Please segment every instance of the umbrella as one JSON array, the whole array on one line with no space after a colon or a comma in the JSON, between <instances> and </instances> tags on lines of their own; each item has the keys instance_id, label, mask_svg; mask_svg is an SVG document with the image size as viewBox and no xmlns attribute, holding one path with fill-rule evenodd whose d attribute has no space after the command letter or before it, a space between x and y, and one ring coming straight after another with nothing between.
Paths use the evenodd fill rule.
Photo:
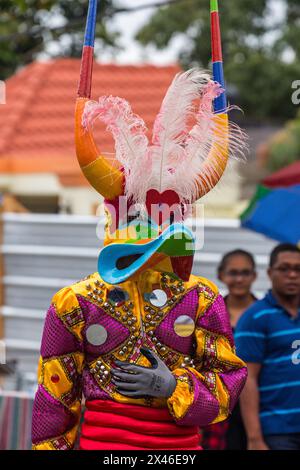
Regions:
<instances>
[{"instance_id":1,"label":"umbrella","mask_svg":"<svg viewBox=\"0 0 300 470\"><path fill-rule=\"evenodd\" d=\"M299 160L287 166L265 178L263 181L264 185L270 188L283 187L288 187L294 185L300 184L300 160Z\"/></svg>"},{"instance_id":2,"label":"umbrella","mask_svg":"<svg viewBox=\"0 0 300 470\"><path fill-rule=\"evenodd\" d=\"M263 196L263 186L259 191L262 197L258 198L256 193L256 200L252 200L250 206L241 216L242 227L244 227L263 234L278 241L291 243L300 245L300 185L296 185L288 188L282 188L271 191L267 189Z\"/></svg>"},{"instance_id":3,"label":"umbrella","mask_svg":"<svg viewBox=\"0 0 300 470\"><path fill-rule=\"evenodd\" d=\"M261 233L273 239L283 242L292 243L300 246L300 162L296 162L269 176L258 186L255 194L246 210L240 215L242 227Z\"/></svg>"}]
</instances>

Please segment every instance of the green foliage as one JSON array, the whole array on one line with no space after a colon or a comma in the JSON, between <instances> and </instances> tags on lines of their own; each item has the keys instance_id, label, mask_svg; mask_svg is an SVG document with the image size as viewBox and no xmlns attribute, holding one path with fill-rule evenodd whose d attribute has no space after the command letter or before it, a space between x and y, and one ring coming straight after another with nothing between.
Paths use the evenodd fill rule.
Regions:
<instances>
[{"instance_id":1,"label":"green foliage","mask_svg":"<svg viewBox=\"0 0 300 470\"><path fill-rule=\"evenodd\" d=\"M278 170L287 165L297 160L300 160L300 110L295 119L288 122L282 131L276 134L272 139L269 144L268 167L270 170L274 171Z\"/></svg>"},{"instance_id":2,"label":"green foliage","mask_svg":"<svg viewBox=\"0 0 300 470\"><path fill-rule=\"evenodd\" d=\"M291 102L291 85L294 80L300 79L300 29L299 25L300 11L300 0L281 0L287 4L286 18L278 24L274 24L271 17L270 0L227 0L218 2L221 19L225 73L229 91L234 91L231 95L231 101L240 106L246 111L248 117L252 117L258 120L262 120L267 118L283 120L295 116L297 109ZM197 64L205 68L209 67L211 55L210 34L209 1L205 0L185 0L176 4L171 4L158 10L149 21L139 32L137 36L138 41L144 45L152 44L161 49L167 47L175 36L181 33L186 33L187 45L183 46L179 58L182 65L186 68ZM288 51L289 61L286 60L286 51Z\"/></svg>"},{"instance_id":3,"label":"green foliage","mask_svg":"<svg viewBox=\"0 0 300 470\"><path fill-rule=\"evenodd\" d=\"M88 4L88 0L0 0L0 79L5 79L14 73L18 66L26 65L34 60L40 52L46 51L51 42L56 42L59 50L54 55L73 57L80 57ZM106 18L112 14L112 0L101 0L98 13L96 50L102 48L104 43L109 46L115 46L116 36L107 32L105 25ZM65 37L68 41L62 41Z\"/></svg>"}]
</instances>

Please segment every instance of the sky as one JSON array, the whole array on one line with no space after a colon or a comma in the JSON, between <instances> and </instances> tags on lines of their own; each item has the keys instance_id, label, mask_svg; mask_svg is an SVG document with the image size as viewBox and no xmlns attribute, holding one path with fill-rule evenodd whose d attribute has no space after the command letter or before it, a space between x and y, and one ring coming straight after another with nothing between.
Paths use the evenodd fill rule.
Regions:
<instances>
[{"instance_id":1,"label":"sky","mask_svg":"<svg viewBox=\"0 0 300 470\"><path fill-rule=\"evenodd\" d=\"M124 48L124 51L112 53L107 51L101 54L101 61L106 62L114 61L121 64L135 64L143 62L150 62L159 65L167 65L176 63L179 52L186 43L186 39L183 34L176 37L164 51L159 51L152 46L142 47L134 40L135 33L145 24L146 24L156 8L151 8L132 13L124 13L116 15L108 25L110 29L120 31L122 35L120 42ZM143 5L154 5L158 0L117 0L116 4L127 8ZM272 0L272 16L271 21L276 21L281 18L284 12L282 0Z\"/></svg>"},{"instance_id":2,"label":"sky","mask_svg":"<svg viewBox=\"0 0 300 470\"><path fill-rule=\"evenodd\" d=\"M101 55L101 61L108 62L115 61L122 64L134 64L142 62L150 62L159 65L167 65L176 63L178 52L184 43L184 39L183 35L173 40L168 48L163 51L157 51L153 46L141 47L134 39L135 34L142 26L148 22L153 13L158 8L151 8L131 13L118 13L108 25L110 29L119 31L122 35L120 42L125 51L112 53L107 52ZM141 5L154 5L159 0L119 0L116 4L129 8Z\"/></svg>"},{"instance_id":3,"label":"sky","mask_svg":"<svg viewBox=\"0 0 300 470\"><path fill-rule=\"evenodd\" d=\"M111 20L106 23L109 30L120 32L121 36L119 42L123 49L120 51L107 49L101 52L101 56L99 59L103 63L135 64L144 63L152 63L158 65L168 65L176 63L180 51L188 45L186 35L182 34L178 35L172 40L167 48L162 51L157 50L154 46L140 46L134 39L136 33L142 26L148 23L150 18L157 8L150 8L159 0L115 0L115 5L121 7L130 8L142 5L149 5L150 7L136 12L115 14ZM272 14L269 21L277 21L284 15L283 0L270 0L272 4ZM61 39L61 43L49 43L45 53L40 54L39 59L48 58L48 53L52 54L59 53L62 44L67 44L69 40L67 35ZM51 18L51 22L52 26L59 25L61 18L55 14ZM276 32L265 39L272 42L272 38L276 36ZM49 18L45 16L45 21L49 23Z\"/></svg>"}]
</instances>

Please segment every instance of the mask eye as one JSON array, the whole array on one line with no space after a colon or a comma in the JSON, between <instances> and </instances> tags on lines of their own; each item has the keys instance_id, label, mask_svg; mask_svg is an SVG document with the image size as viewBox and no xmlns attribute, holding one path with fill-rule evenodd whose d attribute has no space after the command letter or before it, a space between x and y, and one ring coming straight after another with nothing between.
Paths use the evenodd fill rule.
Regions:
<instances>
[{"instance_id":1,"label":"mask eye","mask_svg":"<svg viewBox=\"0 0 300 470\"><path fill-rule=\"evenodd\" d=\"M120 257L117 261L116 264L117 269L121 270L127 268L143 255L142 253L140 254L138 254Z\"/></svg>"}]
</instances>

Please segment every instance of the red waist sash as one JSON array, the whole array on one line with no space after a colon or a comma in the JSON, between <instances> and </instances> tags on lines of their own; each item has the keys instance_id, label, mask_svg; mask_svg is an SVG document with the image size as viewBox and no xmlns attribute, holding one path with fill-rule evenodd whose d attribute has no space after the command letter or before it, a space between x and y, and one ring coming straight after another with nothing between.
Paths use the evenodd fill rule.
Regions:
<instances>
[{"instance_id":1,"label":"red waist sash","mask_svg":"<svg viewBox=\"0 0 300 470\"><path fill-rule=\"evenodd\" d=\"M82 450L201 450L199 444L200 438L197 426L179 426L175 424L167 409L150 408L137 405L123 404L107 400L86 401L86 409L84 415L84 421L82 425L79 447Z\"/></svg>"}]
</instances>

